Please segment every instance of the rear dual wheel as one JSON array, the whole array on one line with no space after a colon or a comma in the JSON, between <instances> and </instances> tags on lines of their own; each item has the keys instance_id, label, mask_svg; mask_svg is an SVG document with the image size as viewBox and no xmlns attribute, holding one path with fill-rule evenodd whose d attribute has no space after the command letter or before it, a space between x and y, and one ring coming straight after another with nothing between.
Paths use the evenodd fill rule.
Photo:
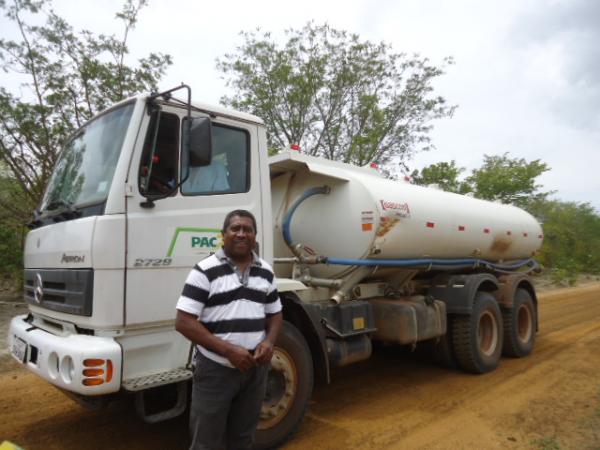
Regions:
<instances>
[{"instance_id":1,"label":"rear dual wheel","mask_svg":"<svg viewBox=\"0 0 600 450\"><path fill-rule=\"evenodd\" d=\"M464 370L475 373L484 373L497 369L502 351L503 335L502 315L499 307L494 297L489 293L481 291L476 294L472 311L470 315L455 316L452 322L452 344L454 351L454 355L459 366Z\"/></svg>"},{"instance_id":2,"label":"rear dual wheel","mask_svg":"<svg viewBox=\"0 0 600 450\"><path fill-rule=\"evenodd\" d=\"M529 355L533 349L535 342L535 338L537 327L537 314L535 305L528 291L524 289L517 289L513 301L513 306L509 309L503 310L504 335L503 352L505 355L513 357L523 357Z\"/></svg>"}]
</instances>

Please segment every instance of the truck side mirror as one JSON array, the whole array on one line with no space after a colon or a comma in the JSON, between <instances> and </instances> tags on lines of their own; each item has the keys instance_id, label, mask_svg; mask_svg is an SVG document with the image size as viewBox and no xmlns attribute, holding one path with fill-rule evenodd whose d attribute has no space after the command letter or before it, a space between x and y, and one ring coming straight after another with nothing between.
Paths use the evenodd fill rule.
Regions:
<instances>
[{"instance_id":1,"label":"truck side mirror","mask_svg":"<svg viewBox=\"0 0 600 450\"><path fill-rule=\"evenodd\" d=\"M191 167L205 166L211 164L212 152L212 131L211 122L208 117L198 117L191 120L185 120L187 143L187 150L189 158L188 160Z\"/></svg>"}]
</instances>

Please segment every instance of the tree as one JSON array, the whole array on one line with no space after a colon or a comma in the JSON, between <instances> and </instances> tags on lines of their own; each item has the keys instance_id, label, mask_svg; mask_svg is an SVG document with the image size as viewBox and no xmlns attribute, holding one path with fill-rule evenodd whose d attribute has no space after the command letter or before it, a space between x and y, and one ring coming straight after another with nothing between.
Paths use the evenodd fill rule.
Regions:
<instances>
[{"instance_id":1,"label":"tree","mask_svg":"<svg viewBox=\"0 0 600 450\"><path fill-rule=\"evenodd\" d=\"M52 12L50 0L13 0L11 4L0 0L0 7L18 32L18 39L0 39L0 66L4 71L19 74L23 80L20 95L14 95L4 86L0 88L0 158L5 164L10 176L19 188L12 201L0 198L0 208L7 210L23 223L28 220L33 209L40 201L59 152L67 138L97 112L118 101L137 92L156 89L157 83L171 62L170 56L153 52L138 61L136 66L126 65L125 58L128 53L127 40L130 32L134 29L140 9L146 5L147 0L127 0L116 17L124 23L122 36L95 34L86 30L77 32L62 18ZM41 20L46 22L41 25L33 25Z\"/></svg>"},{"instance_id":2,"label":"tree","mask_svg":"<svg viewBox=\"0 0 600 450\"><path fill-rule=\"evenodd\" d=\"M575 283L577 273L584 272L598 274L600 270L600 218L592 206L586 203L581 204L551 200L539 199L529 203L527 210L542 222L544 233L544 243L540 252L539 260L546 268L550 268L554 279L558 281L566 280L571 284Z\"/></svg>"},{"instance_id":3,"label":"tree","mask_svg":"<svg viewBox=\"0 0 600 450\"><path fill-rule=\"evenodd\" d=\"M476 197L489 200L498 200L504 203L508 203L523 207L531 201L544 199L552 192L540 192L541 185L536 184L536 178L550 169L547 164L538 159L528 162L522 158L510 158L508 152L501 155L484 155L484 163L481 168L473 170L471 175L465 180Z\"/></svg>"},{"instance_id":4,"label":"tree","mask_svg":"<svg viewBox=\"0 0 600 450\"><path fill-rule=\"evenodd\" d=\"M465 169L461 167L456 166L456 162L453 160L449 162L441 162L429 165L421 170L414 170L410 176L415 184L422 185L437 184L442 189L449 192L462 193L471 189L458 178Z\"/></svg>"},{"instance_id":5,"label":"tree","mask_svg":"<svg viewBox=\"0 0 600 450\"><path fill-rule=\"evenodd\" d=\"M433 119L451 116L455 107L447 105L443 97L433 95L432 81L443 74L445 66L453 62L450 58L445 59L442 67L433 66L427 58L396 53L385 43L374 44L360 39L358 35L331 28L326 25L319 26L309 23L301 29L286 31L287 41L280 46L268 33L242 32L244 42L236 51L219 59L217 65L234 94L221 98L224 104L258 115L264 119L268 130L269 147L274 151L298 143L303 152L359 165L375 162L388 167L397 160L401 165L415 152L431 148L429 133Z\"/></svg>"},{"instance_id":6,"label":"tree","mask_svg":"<svg viewBox=\"0 0 600 450\"><path fill-rule=\"evenodd\" d=\"M24 229L21 223L6 209L0 207L0 280L7 279L13 280L15 286L20 286L20 282L22 278L22 242L24 235ZM0 160L0 202L5 203L12 204L17 201L19 197L20 187L10 175L5 165Z\"/></svg>"}]
</instances>

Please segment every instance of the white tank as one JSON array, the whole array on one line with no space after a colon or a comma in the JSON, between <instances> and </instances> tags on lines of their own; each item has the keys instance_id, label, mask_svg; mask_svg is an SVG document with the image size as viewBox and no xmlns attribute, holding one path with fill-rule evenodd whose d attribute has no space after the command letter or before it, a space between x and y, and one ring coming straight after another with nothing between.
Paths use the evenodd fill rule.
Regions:
<instances>
[{"instance_id":1,"label":"white tank","mask_svg":"<svg viewBox=\"0 0 600 450\"><path fill-rule=\"evenodd\" d=\"M542 243L542 229L533 216L516 207L383 178L375 169L358 167L304 155L294 152L285 152L270 159L274 228L274 257L293 256L282 237L282 222L291 205L309 188L328 185L330 193L313 195L302 202L292 216L290 231L292 242L303 245L305 253L347 259L475 258L501 262L528 258L534 255ZM342 276L349 267L330 265L311 266L311 275L330 278ZM291 265L276 266L279 276L290 276Z\"/></svg>"}]
</instances>

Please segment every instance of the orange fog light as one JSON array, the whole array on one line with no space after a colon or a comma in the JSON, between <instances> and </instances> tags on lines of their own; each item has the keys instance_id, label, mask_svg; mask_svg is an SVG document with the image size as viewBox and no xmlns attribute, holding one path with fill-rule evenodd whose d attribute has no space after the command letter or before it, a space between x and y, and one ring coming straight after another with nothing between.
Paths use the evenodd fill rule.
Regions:
<instances>
[{"instance_id":1,"label":"orange fog light","mask_svg":"<svg viewBox=\"0 0 600 450\"><path fill-rule=\"evenodd\" d=\"M84 366L89 367L99 366L104 365L105 361L104 359L85 359L83 362Z\"/></svg>"},{"instance_id":2,"label":"orange fog light","mask_svg":"<svg viewBox=\"0 0 600 450\"><path fill-rule=\"evenodd\" d=\"M88 378L90 379L85 379L81 382L86 386L94 386L99 385L104 383L104 380L101 378Z\"/></svg>"},{"instance_id":3,"label":"orange fog light","mask_svg":"<svg viewBox=\"0 0 600 450\"><path fill-rule=\"evenodd\" d=\"M107 383L111 381L112 380L113 372L113 365L111 360L107 360L107 366L106 371L107 369L106 377L106 381Z\"/></svg>"},{"instance_id":4,"label":"orange fog light","mask_svg":"<svg viewBox=\"0 0 600 450\"><path fill-rule=\"evenodd\" d=\"M102 369L84 369L83 371L83 375L86 377L93 377L100 376L104 374L104 370Z\"/></svg>"}]
</instances>

